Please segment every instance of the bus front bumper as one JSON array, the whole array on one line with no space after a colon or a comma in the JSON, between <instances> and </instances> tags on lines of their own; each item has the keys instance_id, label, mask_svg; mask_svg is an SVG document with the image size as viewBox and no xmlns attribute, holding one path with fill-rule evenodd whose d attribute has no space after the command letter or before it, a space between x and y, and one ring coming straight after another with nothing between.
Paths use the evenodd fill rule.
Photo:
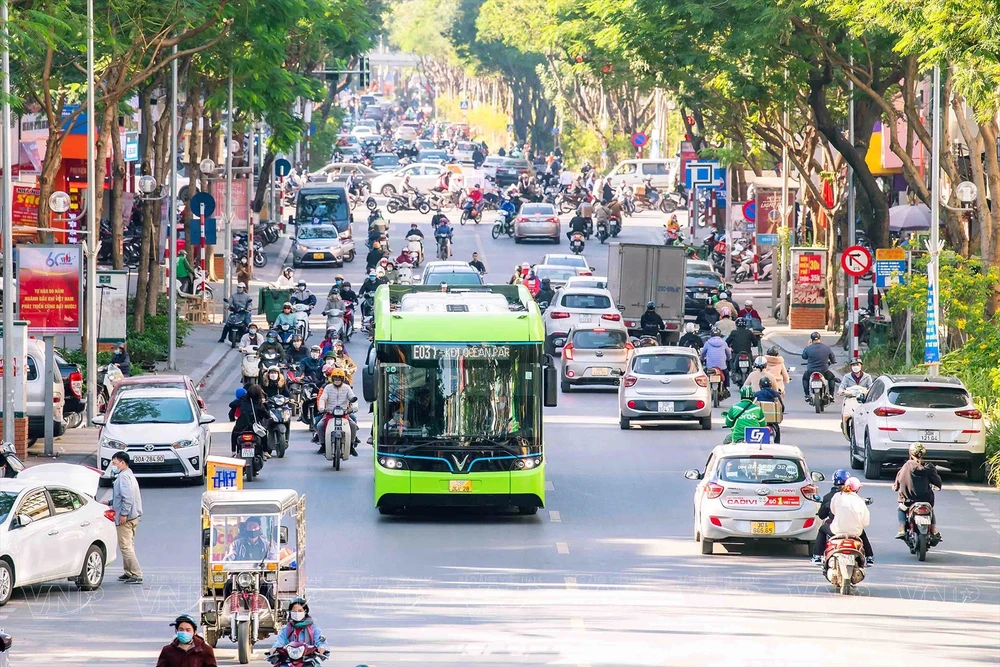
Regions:
<instances>
[{"instance_id":1,"label":"bus front bumper","mask_svg":"<svg viewBox=\"0 0 1000 667\"><path fill-rule=\"evenodd\" d=\"M390 471L376 464L375 487L375 507L424 507L431 506L454 507L544 507L545 495L544 461L539 467L531 470L453 475L439 473L398 470Z\"/></svg>"}]
</instances>

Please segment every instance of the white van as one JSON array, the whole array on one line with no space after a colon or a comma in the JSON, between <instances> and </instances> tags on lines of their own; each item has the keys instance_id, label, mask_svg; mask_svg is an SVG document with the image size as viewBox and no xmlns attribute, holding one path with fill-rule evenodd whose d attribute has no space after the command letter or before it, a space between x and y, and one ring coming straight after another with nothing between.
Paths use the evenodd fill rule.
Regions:
<instances>
[{"instance_id":1,"label":"white van","mask_svg":"<svg viewBox=\"0 0 1000 667\"><path fill-rule=\"evenodd\" d=\"M43 377L49 377L53 385L53 432L55 437L61 436L66 431L63 417L64 391L63 381L57 362L47 374L42 372L45 366L45 349L43 341L30 337L27 343L26 376L26 414L28 418L28 437L30 441L44 437L45 389ZM0 414L4 408L0 402Z\"/></svg>"},{"instance_id":2,"label":"white van","mask_svg":"<svg viewBox=\"0 0 1000 667\"><path fill-rule=\"evenodd\" d=\"M663 192L668 192L672 190L676 168L676 160L668 159L628 159L620 162L609 174L613 188L617 188L623 179L633 188L643 184L644 178L651 177L653 185Z\"/></svg>"}]
</instances>

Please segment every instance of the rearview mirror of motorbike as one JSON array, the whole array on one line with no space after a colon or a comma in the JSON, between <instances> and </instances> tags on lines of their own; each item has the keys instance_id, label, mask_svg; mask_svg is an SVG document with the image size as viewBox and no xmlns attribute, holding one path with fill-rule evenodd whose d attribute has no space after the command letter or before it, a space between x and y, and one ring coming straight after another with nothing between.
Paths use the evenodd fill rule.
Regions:
<instances>
[{"instance_id":1,"label":"rearview mirror of motorbike","mask_svg":"<svg viewBox=\"0 0 1000 667\"><path fill-rule=\"evenodd\" d=\"M625 312L626 308L624 305L618 305L617 308L620 312Z\"/></svg>"},{"instance_id":2,"label":"rearview mirror of motorbike","mask_svg":"<svg viewBox=\"0 0 1000 667\"><path fill-rule=\"evenodd\" d=\"M683 476L687 479L695 481L702 479L702 475L699 471L694 469L686 470Z\"/></svg>"},{"instance_id":3,"label":"rearview mirror of motorbike","mask_svg":"<svg viewBox=\"0 0 1000 667\"><path fill-rule=\"evenodd\" d=\"M810 478L815 482L821 482L825 480L825 477L823 473L818 471L812 471L810 474Z\"/></svg>"},{"instance_id":4,"label":"rearview mirror of motorbike","mask_svg":"<svg viewBox=\"0 0 1000 667\"><path fill-rule=\"evenodd\" d=\"M866 505L870 505L873 504L874 500L873 498L866 498L865 501Z\"/></svg>"},{"instance_id":5,"label":"rearview mirror of motorbike","mask_svg":"<svg viewBox=\"0 0 1000 667\"><path fill-rule=\"evenodd\" d=\"M288 543L289 535L289 530L288 526L280 526L279 531L279 544L284 545Z\"/></svg>"},{"instance_id":6,"label":"rearview mirror of motorbike","mask_svg":"<svg viewBox=\"0 0 1000 667\"><path fill-rule=\"evenodd\" d=\"M556 407L558 404L558 381L556 368L550 355L545 355L548 363L544 366L543 377L543 407Z\"/></svg>"}]
</instances>

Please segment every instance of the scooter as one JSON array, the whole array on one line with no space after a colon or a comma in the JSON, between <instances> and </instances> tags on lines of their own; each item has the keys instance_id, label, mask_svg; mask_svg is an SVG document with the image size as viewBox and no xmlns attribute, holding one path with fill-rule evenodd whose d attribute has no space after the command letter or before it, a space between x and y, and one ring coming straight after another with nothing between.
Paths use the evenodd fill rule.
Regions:
<instances>
[{"instance_id":1,"label":"scooter","mask_svg":"<svg viewBox=\"0 0 1000 667\"><path fill-rule=\"evenodd\" d=\"M18 457L13 443L5 443L0 444L0 477L7 478L13 478L25 469L24 463Z\"/></svg>"},{"instance_id":2,"label":"scooter","mask_svg":"<svg viewBox=\"0 0 1000 667\"><path fill-rule=\"evenodd\" d=\"M241 382L244 386L249 383L256 383L259 381L260 369L260 361L258 355L258 346L254 345L249 346L240 350L244 355L241 365Z\"/></svg>"},{"instance_id":3,"label":"scooter","mask_svg":"<svg viewBox=\"0 0 1000 667\"><path fill-rule=\"evenodd\" d=\"M238 434L237 439L237 448L236 457L245 460L244 471L245 481L253 481L262 469L264 460L262 443L267 436L267 431L260 423L254 423L251 431Z\"/></svg>"},{"instance_id":4,"label":"scooter","mask_svg":"<svg viewBox=\"0 0 1000 667\"><path fill-rule=\"evenodd\" d=\"M232 348L236 347L238 343L247 332L251 318L248 308L241 306L239 307L231 305L229 308L230 312L226 324L230 327L229 340Z\"/></svg>"},{"instance_id":5,"label":"scooter","mask_svg":"<svg viewBox=\"0 0 1000 667\"><path fill-rule=\"evenodd\" d=\"M749 374L751 365L751 358L749 353L745 352L738 353L733 361L732 376L733 383L737 387L741 387Z\"/></svg>"},{"instance_id":6,"label":"scooter","mask_svg":"<svg viewBox=\"0 0 1000 667\"><path fill-rule=\"evenodd\" d=\"M856 385L843 390L842 391L844 398L842 406L841 425L842 434L849 442L853 442L853 416L861 399L866 395L868 390L862 387Z\"/></svg>"},{"instance_id":7,"label":"scooter","mask_svg":"<svg viewBox=\"0 0 1000 667\"><path fill-rule=\"evenodd\" d=\"M585 246L584 234L580 232L573 232L570 238L570 242L569 246L572 253L578 255L583 253Z\"/></svg>"},{"instance_id":8,"label":"scooter","mask_svg":"<svg viewBox=\"0 0 1000 667\"><path fill-rule=\"evenodd\" d=\"M916 554L921 562L925 561L928 549L937 545L940 541L939 537L930 534L930 527L932 523L933 507L928 502L914 502L906 511L906 523L904 529L905 534L904 539L909 547L911 554Z\"/></svg>"},{"instance_id":9,"label":"scooter","mask_svg":"<svg viewBox=\"0 0 1000 667\"><path fill-rule=\"evenodd\" d=\"M450 239L445 235L436 236L437 248L437 255L439 260L448 260L450 256Z\"/></svg>"},{"instance_id":10,"label":"scooter","mask_svg":"<svg viewBox=\"0 0 1000 667\"><path fill-rule=\"evenodd\" d=\"M280 364L281 360L279 353L276 350L270 349L260 356L260 362L262 367L267 368Z\"/></svg>"},{"instance_id":11,"label":"scooter","mask_svg":"<svg viewBox=\"0 0 1000 667\"><path fill-rule=\"evenodd\" d=\"M723 382L724 378L722 370L717 368L709 368L705 370L709 379L711 390L711 395L713 407L718 408L723 400L726 396L725 388L723 386Z\"/></svg>"},{"instance_id":12,"label":"scooter","mask_svg":"<svg viewBox=\"0 0 1000 667\"><path fill-rule=\"evenodd\" d=\"M830 394L827 379L822 372L812 372L809 379L810 395L811 401L815 409L816 413L822 413L827 405L833 402L833 398Z\"/></svg>"},{"instance_id":13,"label":"scooter","mask_svg":"<svg viewBox=\"0 0 1000 667\"><path fill-rule=\"evenodd\" d=\"M866 561L861 537L842 535L835 535L828 540L823 557L823 563L824 575L829 582L839 589L841 595L850 595L854 587L861 583L865 577L865 569Z\"/></svg>"},{"instance_id":14,"label":"scooter","mask_svg":"<svg viewBox=\"0 0 1000 667\"><path fill-rule=\"evenodd\" d=\"M267 430L267 439L270 449L276 452L277 458L283 458L288 446L288 440L290 432L290 424L292 412L292 405L289 399L279 393L267 399L266 406L270 426Z\"/></svg>"},{"instance_id":15,"label":"scooter","mask_svg":"<svg viewBox=\"0 0 1000 667\"><path fill-rule=\"evenodd\" d=\"M347 460L350 456L351 437L350 421L344 408L337 406L332 409L332 418L328 420L325 433L325 455L328 460L333 461L333 467L336 472L340 470L342 460Z\"/></svg>"},{"instance_id":16,"label":"scooter","mask_svg":"<svg viewBox=\"0 0 1000 667\"><path fill-rule=\"evenodd\" d=\"M612 214L609 218L610 226L610 233L613 238L617 238L620 233L622 228L621 221L617 215Z\"/></svg>"},{"instance_id":17,"label":"scooter","mask_svg":"<svg viewBox=\"0 0 1000 667\"><path fill-rule=\"evenodd\" d=\"M341 335L341 339L345 344L350 341L354 331L354 303L351 301L345 301L342 332Z\"/></svg>"},{"instance_id":18,"label":"scooter","mask_svg":"<svg viewBox=\"0 0 1000 667\"><path fill-rule=\"evenodd\" d=\"M406 236L407 246L407 251L413 259L413 266L418 268L423 260L423 246L422 237L415 235Z\"/></svg>"},{"instance_id":19,"label":"scooter","mask_svg":"<svg viewBox=\"0 0 1000 667\"><path fill-rule=\"evenodd\" d=\"M597 223L596 236L601 244L604 244L606 240L611 236L608 229L608 223L602 220Z\"/></svg>"},{"instance_id":20,"label":"scooter","mask_svg":"<svg viewBox=\"0 0 1000 667\"><path fill-rule=\"evenodd\" d=\"M422 214L428 214L431 209L430 204L425 196L421 192L413 195L412 205L408 195L404 194L396 194L392 195L386 205L387 213L394 214L401 210L415 210Z\"/></svg>"},{"instance_id":21,"label":"scooter","mask_svg":"<svg viewBox=\"0 0 1000 667\"><path fill-rule=\"evenodd\" d=\"M345 340L343 335L344 329L345 310L337 309L329 309L322 312L322 314L327 316L326 331L335 330L340 334L341 340Z\"/></svg>"},{"instance_id":22,"label":"scooter","mask_svg":"<svg viewBox=\"0 0 1000 667\"><path fill-rule=\"evenodd\" d=\"M310 333L309 322L310 308L306 304L298 303L292 306L296 317L296 322L294 330L294 334L300 336L303 341L307 340Z\"/></svg>"},{"instance_id":23,"label":"scooter","mask_svg":"<svg viewBox=\"0 0 1000 667\"><path fill-rule=\"evenodd\" d=\"M265 654L266 659L275 667L316 667L328 658L328 654L320 653L316 646L300 642L292 642Z\"/></svg>"},{"instance_id":24,"label":"scooter","mask_svg":"<svg viewBox=\"0 0 1000 667\"><path fill-rule=\"evenodd\" d=\"M277 332L279 340L282 345L288 345L292 337L296 332L297 327L290 324L276 324L272 328Z\"/></svg>"}]
</instances>

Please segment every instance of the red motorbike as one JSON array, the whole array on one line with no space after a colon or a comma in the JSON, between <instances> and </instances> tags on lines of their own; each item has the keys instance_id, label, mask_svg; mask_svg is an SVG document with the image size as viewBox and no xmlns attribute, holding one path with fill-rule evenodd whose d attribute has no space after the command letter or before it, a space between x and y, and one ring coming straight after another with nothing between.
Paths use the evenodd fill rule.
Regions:
<instances>
[{"instance_id":1,"label":"red motorbike","mask_svg":"<svg viewBox=\"0 0 1000 667\"><path fill-rule=\"evenodd\" d=\"M354 329L354 305L352 301L344 301L343 330L342 336L344 343L348 342L353 335Z\"/></svg>"},{"instance_id":2,"label":"red motorbike","mask_svg":"<svg viewBox=\"0 0 1000 667\"><path fill-rule=\"evenodd\" d=\"M843 535L835 535L828 540L823 557L824 575L830 583L837 587L841 595L849 595L854 587L864 579L866 562L862 540L858 537Z\"/></svg>"},{"instance_id":3,"label":"red motorbike","mask_svg":"<svg viewBox=\"0 0 1000 667\"><path fill-rule=\"evenodd\" d=\"M284 646L275 649L266 655L267 659L274 667L315 667L327 659L328 654L320 653L318 647L299 642L293 642Z\"/></svg>"}]
</instances>

